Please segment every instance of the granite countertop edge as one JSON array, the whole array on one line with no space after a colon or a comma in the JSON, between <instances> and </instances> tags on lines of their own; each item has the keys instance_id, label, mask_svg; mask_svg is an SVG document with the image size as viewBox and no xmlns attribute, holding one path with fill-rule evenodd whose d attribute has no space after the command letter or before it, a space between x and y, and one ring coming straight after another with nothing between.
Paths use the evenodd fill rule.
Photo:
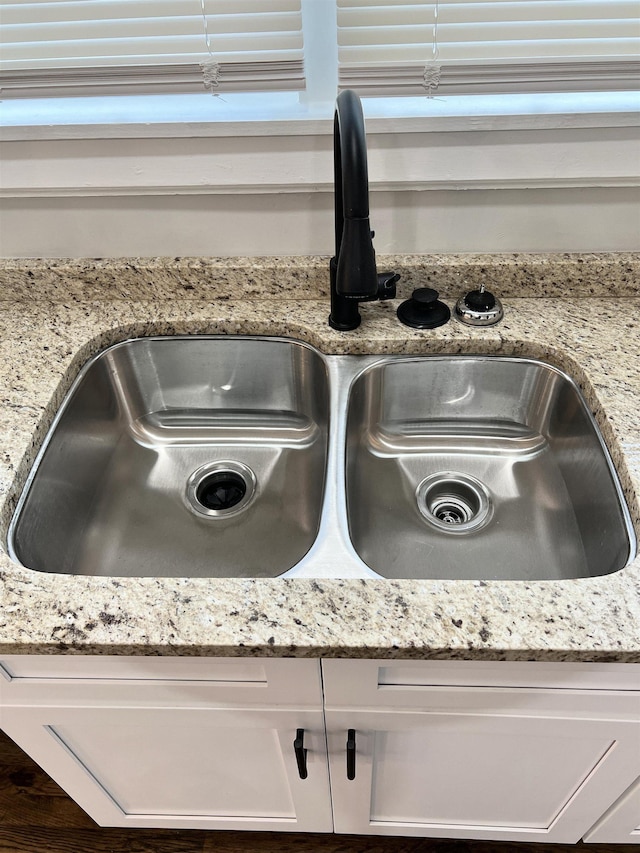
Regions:
<instances>
[{"instance_id":1,"label":"granite countertop edge","mask_svg":"<svg viewBox=\"0 0 640 853\"><path fill-rule=\"evenodd\" d=\"M394 318L398 301L363 306L363 326L346 337L325 325L328 307L317 259L285 259L275 286L278 261L270 258L263 274L260 259L236 261L232 298L208 278L203 292L202 269L216 272L217 261L174 261L0 261L0 300L3 304L0 371L0 529L4 550L7 525L32 461L60 402L82 362L108 344L131 337L156 334L268 334L303 339L326 354L476 352L540 357L569 372L584 391L617 467L636 530L640 531L640 388L640 255L514 257L477 256L465 262L440 256L437 264L451 300L455 283L470 280L490 263L498 285L505 284L505 321L493 329L477 330L453 323L429 333L409 331ZM640 662L640 557L612 576L561 581L513 581L93 578L39 573L20 567L0 552L0 653L341 657L430 659ZM402 258L414 286L433 286L433 259ZM159 295L149 290L148 278L153 272L163 281ZM553 271L553 288L540 282L541 269ZM579 278L588 292L577 297L571 284ZM612 295L605 288L607 274L613 278ZM302 283L314 271L308 292Z\"/></svg>"}]
</instances>

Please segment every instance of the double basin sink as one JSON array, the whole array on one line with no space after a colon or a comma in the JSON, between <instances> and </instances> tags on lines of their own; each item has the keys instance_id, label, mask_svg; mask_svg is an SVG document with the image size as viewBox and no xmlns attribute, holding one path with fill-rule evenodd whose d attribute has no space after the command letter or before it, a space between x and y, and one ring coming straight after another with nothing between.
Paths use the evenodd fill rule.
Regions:
<instances>
[{"instance_id":1,"label":"double basin sink","mask_svg":"<svg viewBox=\"0 0 640 853\"><path fill-rule=\"evenodd\" d=\"M33 570L84 575L177 577L339 577L534 580L599 576L621 570L635 554L635 539L618 479L599 431L575 383L557 368L536 360L485 356L325 356L305 343L278 338L176 337L132 339L106 349L84 366L58 413L31 472L10 529L9 548L12 558Z\"/></svg>"}]
</instances>

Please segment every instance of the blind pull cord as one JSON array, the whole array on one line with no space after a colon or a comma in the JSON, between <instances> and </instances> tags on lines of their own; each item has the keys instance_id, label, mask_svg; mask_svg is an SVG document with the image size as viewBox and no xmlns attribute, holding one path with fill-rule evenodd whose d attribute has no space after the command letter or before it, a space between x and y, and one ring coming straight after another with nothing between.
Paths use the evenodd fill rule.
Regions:
<instances>
[{"instance_id":1,"label":"blind pull cord","mask_svg":"<svg viewBox=\"0 0 640 853\"><path fill-rule=\"evenodd\" d=\"M205 42L209 58L200 63L200 67L203 73L203 79L204 87L210 91L215 97L220 97L219 93L216 91L220 84L221 65L214 57L211 48L211 44L206 13L205 0L200 0L202 12Z\"/></svg>"},{"instance_id":2,"label":"blind pull cord","mask_svg":"<svg viewBox=\"0 0 640 853\"><path fill-rule=\"evenodd\" d=\"M439 56L438 33L439 0L434 3L434 17L432 47L432 60L425 65L423 76L423 85L426 90L426 94L427 98L432 98L440 83L441 77L441 67L438 61Z\"/></svg>"}]
</instances>

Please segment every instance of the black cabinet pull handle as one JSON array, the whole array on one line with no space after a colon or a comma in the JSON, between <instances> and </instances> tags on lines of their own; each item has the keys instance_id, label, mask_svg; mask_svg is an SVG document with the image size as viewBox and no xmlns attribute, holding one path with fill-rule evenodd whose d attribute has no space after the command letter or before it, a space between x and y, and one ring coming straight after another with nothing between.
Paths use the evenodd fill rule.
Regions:
<instances>
[{"instance_id":1,"label":"black cabinet pull handle","mask_svg":"<svg viewBox=\"0 0 640 853\"><path fill-rule=\"evenodd\" d=\"M349 729L347 737L346 748L347 778L349 780L354 780L356 775L356 731L353 729Z\"/></svg>"},{"instance_id":2,"label":"black cabinet pull handle","mask_svg":"<svg viewBox=\"0 0 640 853\"><path fill-rule=\"evenodd\" d=\"M293 743L294 749L299 775L302 780L307 779L307 750L304 746L304 729L301 728L296 730L296 737Z\"/></svg>"}]
</instances>

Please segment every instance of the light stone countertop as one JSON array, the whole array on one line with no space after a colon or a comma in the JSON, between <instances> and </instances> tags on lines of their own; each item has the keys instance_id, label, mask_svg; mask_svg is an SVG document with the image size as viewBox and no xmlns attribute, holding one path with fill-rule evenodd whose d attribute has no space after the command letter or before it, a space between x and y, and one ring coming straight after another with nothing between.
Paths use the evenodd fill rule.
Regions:
<instances>
[{"instance_id":1,"label":"light stone countertop","mask_svg":"<svg viewBox=\"0 0 640 853\"><path fill-rule=\"evenodd\" d=\"M399 296L406 297L414 286L436 286L450 306L460 293L484 281L505 301L505 321L490 329L471 329L453 321L434 331L414 331L400 325L394 314L398 301L362 305L363 324L355 332L339 333L328 328L328 280L326 258L0 261L0 581L0 653L46 653L299 656L602 661L640 662L640 558L613 575L598 578L533 582L513 581L99 578L39 573L17 566L4 553L8 523L37 450L65 393L84 361L107 345L132 337L161 334L250 334L284 336L306 341L325 353L488 353L543 358L570 374L582 389L617 466L637 534L640 522L640 255L535 255L379 258L378 269L393 268L404 274Z\"/></svg>"}]
</instances>

